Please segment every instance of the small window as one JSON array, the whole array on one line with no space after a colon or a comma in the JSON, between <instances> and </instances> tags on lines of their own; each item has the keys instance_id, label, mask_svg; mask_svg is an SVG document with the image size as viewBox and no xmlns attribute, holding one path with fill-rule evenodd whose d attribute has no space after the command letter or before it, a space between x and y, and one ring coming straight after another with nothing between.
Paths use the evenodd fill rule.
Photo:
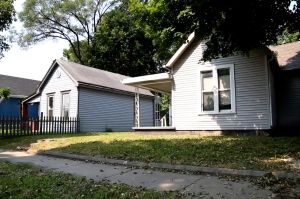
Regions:
<instances>
[{"instance_id":1,"label":"small window","mask_svg":"<svg viewBox=\"0 0 300 199\"><path fill-rule=\"evenodd\" d=\"M230 82L230 69L228 68L224 68L222 69L218 69L218 81L219 99L219 110L231 110L231 101Z\"/></svg>"},{"instance_id":2,"label":"small window","mask_svg":"<svg viewBox=\"0 0 300 199\"><path fill-rule=\"evenodd\" d=\"M70 93L68 92L64 92L66 93L62 93L62 105L61 116L63 117L67 117L65 118L69 117L70 101Z\"/></svg>"},{"instance_id":3,"label":"small window","mask_svg":"<svg viewBox=\"0 0 300 199\"><path fill-rule=\"evenodd\" d=\"M201 112L204 113L222 113L222 112L226 113L234 112L235 105L234 96L234 70L233 65L227 65L225 66L214 66L207 69L211 70L205 70L200 72L201 86Z\"/></svg>"},{"instance_id":4,"label":"small window","mask_svg":"<svg viewBox=\"0 0 300 199\"><path fill-rule=\"evenodd\" d=\"M53 117L54 103L54 95L52 94L50 95L48 95L47 98L47 116L49 117Z\"/></svg>"},{"instance_id":5,"label":"small window","mask_svg":"<svg viewBox=\"0 0 300 199\"><path fill-rule=\"evenodd\" d=\"M202 81L202 93L203 107L203 111L213 111L214 109L214 99L213 82L213 76L212 71L203 71L202 73L201 71Z\"/></svg>"}]
</instances>

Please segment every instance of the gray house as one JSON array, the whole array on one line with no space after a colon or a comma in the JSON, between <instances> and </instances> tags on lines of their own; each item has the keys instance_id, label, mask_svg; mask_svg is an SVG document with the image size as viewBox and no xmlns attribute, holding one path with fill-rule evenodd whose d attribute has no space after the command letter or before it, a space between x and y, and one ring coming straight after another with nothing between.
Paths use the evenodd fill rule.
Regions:
<instances>
[{"instance_id":1,"label":"gray house","mask_svg":"<svg viewBox=\"0 0 300 199\"><path fill-rule=\"evenodd\" d=\"M80 131L85 132L98 132L110 129L114 131L130 131L134 124L135 110L135 92L136 88L122 84L121 81L127 77L122 75L101 70L62 60L55 60L38 87L35 94L25 100L25 103L39 103L39 110L41 115L49 117L80 117ZM153 110L154 112L154 97L151 92L143 89L139 89L141 96L139 103L142 107L139 114L141 124L146 126L153 125L154 121Z\"/></svg>"},{"instance_id":2,"label":"gray house","mask_svg":"<svg viewBox=\"0 0 300 199\"><path fill-rule=\"evenodd\" d=\"M276 73L276 77L275 86L276 90L277 112L277 127L281 128L293 130L295 129L300 130L300 41L296 42L270 47L270 48L276 55L277 60L277 64L279 69ZM299 133L299 131L296 132Z\"/></svg>"},{"instance_id":3,"label":"gray house","mask_svg":"<svg viewBox=\"0 0 300 199\"><path fill-rule=\"evenodd\" d=\"M273 52L269 49L259 49L251 51L248 56L237 55L223 58L214 59L209 62L204 62L200 61L204 50L206 47L203 42L196 39L194 33L189 36L186 43L182 45L165 66L169 69L169 73L164 73L130 78L123 80L123 84L144 88L158 92L162 92L171 96L171 122L166 129L171 129L179 131L203 131L210 130L214 131L233 130L268 130L274 128L278 123L278 117L284 117L279 116L277 98L275 94L275 76L279 72L277 59ZM134 129L138 130L164 129L164 128L139 126ZM290 117L299 122L299 112ZM300 94L297 99L293 99L293 103L299 104ZM297 89L299 94L299 79L296 80L298 85ZM289 100L294 95L290 95Z\"/></svg>"}]
</instances>

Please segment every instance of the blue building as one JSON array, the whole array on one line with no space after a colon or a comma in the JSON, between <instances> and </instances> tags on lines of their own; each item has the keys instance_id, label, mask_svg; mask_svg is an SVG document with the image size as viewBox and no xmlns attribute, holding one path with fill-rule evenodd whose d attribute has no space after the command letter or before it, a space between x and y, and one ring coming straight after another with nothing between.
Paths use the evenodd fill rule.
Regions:
<instances>
[{"instance_id":1,"label":"blue building","mask_svg":"<svg viewBox=\"0 0 300 199\"><path fill-rule=\"evenodd\" d=\"M0 99L0 117L4 116L5 117L21 117L21 110L22 100L26 98L35 92L36 89L40 82L35 80L28 79L10 76L4 75L0 75L0 88L9 88L11 93L8 99ZM29 104L27 108L27 116L30 117L37 117L38 115L38 104Z\"/></svg>"}]
</instances>

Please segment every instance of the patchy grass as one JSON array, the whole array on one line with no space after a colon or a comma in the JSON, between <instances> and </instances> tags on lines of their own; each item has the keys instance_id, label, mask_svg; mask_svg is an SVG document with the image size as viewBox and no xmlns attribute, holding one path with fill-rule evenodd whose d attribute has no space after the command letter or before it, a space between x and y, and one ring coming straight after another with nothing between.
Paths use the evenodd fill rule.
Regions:
<instances>
[{"instance_id":1,"label":"patchy grass","mask_svg":"<svg viewBox=\"0 0 300 199\"><path fill-rule=\"evenodd\" d=\"M100 155L111 158L115 158L127 160L137 160L147 162L162 162L174 164L181 164L242 169L277 170L300 171L298 159L300 159L300 141L299 137L275 137L253 136L231 136L209 137L202 137L198 135L143 135L131 133L99 133L95 134L65 135L45 137L30 137L18 138L11 140L0 140L0 148L15 148L18 146L25 146L35 142L39 139L38 143L31 145L31 149L39 151L48 150L63 151L63 152L86 155Z\"/></svg>"},{"instance_id":2,"label":"patchy grass","mask_svg":"<svg viewBox=\"0 0 300 199\"><path fill-rule=\"evenodd\" d=\"M104 182L98 183L84 178L74 177L73 176L59 173L49 172L42 171L27 165L15 164L0 162L0 198L15 198L19 199L44 198L42 199L51 198L63 199L84 198L97 198L106 199L121 198L125 199L138 198L180 198L180 196L173 193L148 191L143 189L134 188L124 185L109 184Z\"/></svg>"}]
</instances>

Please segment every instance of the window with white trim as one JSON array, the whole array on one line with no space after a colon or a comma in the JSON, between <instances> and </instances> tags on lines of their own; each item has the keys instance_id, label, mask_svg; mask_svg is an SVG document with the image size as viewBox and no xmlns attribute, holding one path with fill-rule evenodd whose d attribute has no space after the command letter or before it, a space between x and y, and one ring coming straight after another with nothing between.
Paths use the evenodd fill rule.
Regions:
<instances>
[{"instance_id":1,"label":"window with white trim","mask_svg":"<svg viewBox=\"0 0 300 199\"><path fill-rule=\"evenodd\" d=\"M69 117L70 103L70 92L63 92L62 95L62 103L61 116L64 117L68 118Z\"/></svg>"},{"instance_id":2,"label":"window with white trim","mask_svg":"<svg viewBox=\"0 0 300 199\"><path fill-rule=\"evenodd\" d=\"M205 67L205 69L200 70L201 100L200 98L201 104L201 109L200 113L214 114L223 113L235 113L235 95L234 72L234 67L233 63L228 65L214 66Z\"/></svg>"},{"instance_id":3,"label":"window with white trim","mask_svg":"<svg viewBox=\"0 0 300 199\"><path fill-rule=\"evenodd\" d=\"M49 117L53 117L54 103L54 94L48 94L47 97L47 116Z\"/></svg>"}]
</instances>

